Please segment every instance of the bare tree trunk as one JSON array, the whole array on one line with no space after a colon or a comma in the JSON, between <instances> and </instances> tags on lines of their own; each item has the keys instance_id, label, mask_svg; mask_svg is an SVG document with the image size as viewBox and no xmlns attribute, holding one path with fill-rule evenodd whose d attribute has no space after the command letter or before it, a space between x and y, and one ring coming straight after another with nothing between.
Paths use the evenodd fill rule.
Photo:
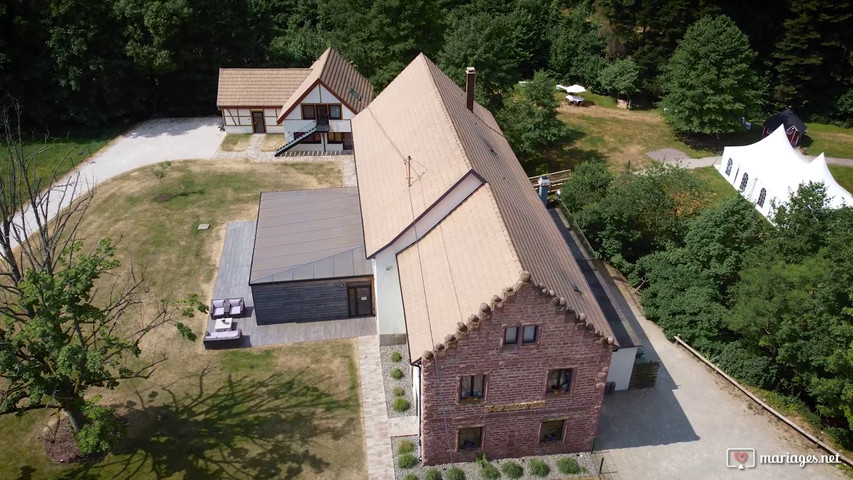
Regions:
<instances>
[{"instance_id":1,"label":"bare tree trunk","mask_svg":"<svg viewBox=\"0 0 853 480\"><path fill-rule=\"evenodd\" d=\"M68 414L71 425L73 430L75 434L79 432L83 427L85 423L85 416L80 408L68 407L63 410Z\"/></svg>"}]
</instances>

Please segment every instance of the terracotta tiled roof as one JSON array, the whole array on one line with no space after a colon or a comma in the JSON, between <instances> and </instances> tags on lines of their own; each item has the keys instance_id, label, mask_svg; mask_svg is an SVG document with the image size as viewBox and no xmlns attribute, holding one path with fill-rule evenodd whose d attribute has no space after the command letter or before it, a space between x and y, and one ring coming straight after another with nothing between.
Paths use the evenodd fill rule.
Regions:
<instances>
[{"instance_id":1,"label":"terracotta tiled roof","mask_svg":"<svg viewBox=\"0 0 853 480\"><path fill-rule=\"evenodd\" d=\"M290 97L286 99L277 119L280 123L287 115L318 82L323 84L343 102L351 110L357 114L369 104L373 97L373 87L367 79L333 49L329 48L310 66L310 72L303 80Z\"/></svg>"},{"instance_id":2,"label":"terracotta tiled roof","mask_svg":"<svg viewBox=\"0 0 853 480\"><path fill-rule=\"evenodd\" d=\"M567 245L534 190L491 113L476 102L472 113L465 107L465 93L424 55L420 55L361 113L352 121L364 228L367 254L371 255L388 244L472 168L487 181L496 207L474 215L464 205L476 198L474 194L439 225L456 215L466 215L460 222L472 224L465 235L458 235L454 242L442 241L447 257L461 263L464 282L456 281L457 269L451 269L454 288L435 288L427 298L415 288L404 287L404 304L410 343L427 346L455 330L448 327L476 312L459 309L451 319L432 316L433 305L453 304L464 283L476 281L493 290L476 304L487 302L504 288L515 285L519 272L514 265L499 276L503 284L496 288L487 271L503 266L472 266L485 242L493 249L505 249L499 254L491 252L490 261L507 262L516 257L522 269L530 272L534 283L544 285L566 300L569 308L585 315L599 334L612 337L613 333ZM414 321L425 321L415 305L423 304L428 297L431 309L429 317L435 339L422 339L424 329L413 325ZM399 265L401 283L412 284L412 275L402 270L413 268L408 250L401 256L403 263ZM424 277L441 276L442 263L423 259ZM480 236L492 236L496 221L508 235L509 242L502 243ZM408 187L406 157L411 157L414 183ZM434 307L448 316L453 308ZM463 299L464 295L460 297L460 307L471 308ZM412 348L413 359L422 353Z\"/></svg>"},{"instance_id":3,"label":"terracotta tiled roof","mask_svg":"<svg viewBox=\"0 0 853 480\"><path fill-rule=\"evenodd\" d=\"M297 68L221 68L219 72L219 81L217 99L217 107L277 107L283 104L290 98L305 78L311 73L311 69Z\"/></svg>"}]
</instances>

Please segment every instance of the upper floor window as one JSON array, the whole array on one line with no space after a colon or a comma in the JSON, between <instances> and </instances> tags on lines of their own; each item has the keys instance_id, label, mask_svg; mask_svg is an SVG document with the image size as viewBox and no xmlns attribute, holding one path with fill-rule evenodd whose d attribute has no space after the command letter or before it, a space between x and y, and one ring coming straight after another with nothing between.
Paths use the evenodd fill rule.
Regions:
<instances>
[{"instance_id":1,"label":"upper floor window","mask_svg":"<svg viewBox=\"0 0 853 480\"><path fill-rule=\"evenodd\" d=\"M469 403L475 403L485 399L486 375L470 375L468 376L462 376L460 383L460 400Z\"/></svg>"},{"instance_id":2,"label":"upper floor window","mask_svg":"<svg viewBox=\"0 0 853 480\"><path fill-rule=\"evenodd\" d=\"M302 117L304 119L315 119L316 117L314 106L315 105L301 105Z\"/></svg>"},{"instance_id":3,"label":"upper floor window","mask_svg":"<svg viewBox=\"0 0 853 480\"><path fill-rule=\"evenodd\" d=\"M329 118L332 119L341 119L342 117L342 109L341 105L329 105Z\"/></svg>"},{"instance_id":4,"label":"upper floor window","mask_svg":"<svg viewBox=\"0 0 853 480\"><path fill-rule=\"evenodd\" d=\"M528 325L523 327L522 343L525 344L535 343L537 341L538 331L538 326L532 325Z\"/></svg>"},{"instance_id":5,"label":"upper floor window","mask_svg":"<svg viewBox=\"0 0 853 480\"><path fill-rule=\"evenodd\" d=\"M571 390L571 384L573 373L572 369L558 369L549 371L548 375L546 393L569 393Z\"/></svg>"},{"instance_id":6,"label":"upper floor window","mask_svg":"<svg viewBox=\"0 0 853 480\"><path fill-rule=\"evenodd\" d=\"M748 174L745 172L742 177L742 178L739 189L742 193L744 191L747 185L748 181Z\"/></svg>"},{"instance_id":7,"label":"upper floor window","mask_svg":"<svg viewBox=\"0 0 853 480\"><path fill-rule=\"evenodd\" d=\"M519 327L506 327L505 332L504 345L514 345L518 343Z\"/></svg>"},{"instance_id":8,"label":"upper floor window","mask_svg":"<svg viewBox=\"0 0 853 480\"><path fill-rule=\"evenodd\" d=\"M758 199L757 204L759 207L763 207L764 204L766 199L766 189L762 188L759 195Z\"/></svg>"},{"instance_id":9,"label":"upper floor window","mask_svg":"<svg viewBox=\"0 0 853 480\"><path fill-rule=\"evenodd\" d=\"M727 162L727 167L726 165L725 173L727 176L730 175L733 165L733 161L730 157Z\"/></svg>"}]
</instances>

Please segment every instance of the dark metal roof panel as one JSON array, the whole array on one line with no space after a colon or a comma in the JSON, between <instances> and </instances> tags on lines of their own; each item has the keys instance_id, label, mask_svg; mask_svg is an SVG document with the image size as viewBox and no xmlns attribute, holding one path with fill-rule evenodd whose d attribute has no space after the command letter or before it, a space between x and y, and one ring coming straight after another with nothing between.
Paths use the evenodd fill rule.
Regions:
<instances>
[{"instance_id":1,"label":"dark metal roof panel","mask_svg":"<svg viewBox=\"0 0 853 480\"><path fill-rule=\"evenodd\" d=\"M326 278L340 278L372 274L372 263L364 257L364 243L357 187L305 190L286 192L265 192L261 194L250 279L251 284L282 282Z\"/></svg>"}]
</instances>

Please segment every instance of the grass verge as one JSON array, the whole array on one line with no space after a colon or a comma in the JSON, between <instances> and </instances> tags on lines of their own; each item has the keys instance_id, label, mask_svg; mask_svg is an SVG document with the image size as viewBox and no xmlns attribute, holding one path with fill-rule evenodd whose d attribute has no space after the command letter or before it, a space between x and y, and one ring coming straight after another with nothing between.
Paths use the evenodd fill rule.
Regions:
<instances>
[{"instance_id":1,"label":"grass verge","mask_svg":"<svg viewBox=\"0 0 853 480\"><path fill-rule=\"evenodd\" d=\"M240 152L245 151L251 138L251 134L226 134L220 146L220 150L230 152Z\"/></svg>"},{"instance_id":2,"label":"grass verge","mask_svg":"<svg viewBox=\"0 0 853 480\"><path fill-rule=\"evenodd\" d=\"M818 155L822 153L829 157L853 159L853 129L849 128L844 128L832 125L811 123L807 125L807 133L802 145L810 155Z\"/></svg>"}]
</instances>

